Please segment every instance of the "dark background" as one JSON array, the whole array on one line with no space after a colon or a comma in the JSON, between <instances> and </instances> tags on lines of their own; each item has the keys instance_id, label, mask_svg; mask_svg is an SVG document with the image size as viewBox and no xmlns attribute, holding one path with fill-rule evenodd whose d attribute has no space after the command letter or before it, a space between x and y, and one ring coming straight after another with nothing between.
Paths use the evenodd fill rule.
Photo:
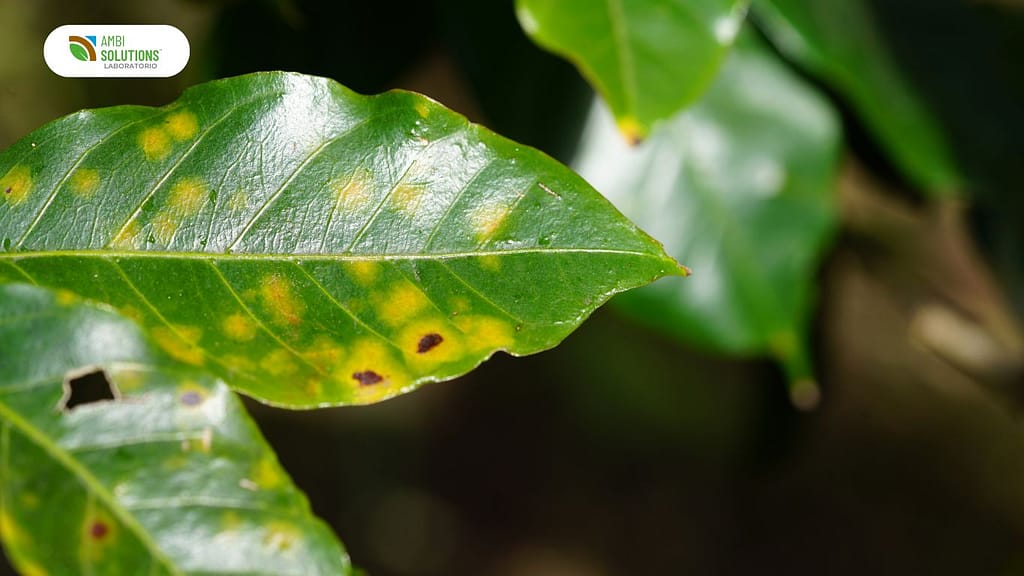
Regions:
<instances>
[{"instance_id":1,"label":"dark background","mask_svg":"<svg viewBox=\"0 0 1024 576\"><path fill-rule=\"evenodd\" d=\"M522 360L499 355L468 376L371 407L291 412L248 404L287 469L346 545L355 563L376 576L437 575L564 576L699 574L1024 574L1024 428L1012 393L995 393L982 381L914 343L913 310L952 285L956 298L980 298L973 275L991 267L1009 299L1019 301L1022 221L1020 112L1024 82L1001 77L990 56L1019 48L1024 40L1019 3L874 1L898 59L953 135L959 158L983 183L971 204L955 208L967 224L950 226L945 208L928 205L898 177L843 103L849 151L836 192L843 198L844 226L819 275L821 298L815 324L815 352L824 395L819 409L806 415L790 407L782 373L770 361L725 358L678 343L631 323L606 306L555 350ZM416 89L508 136L569 160L592 94L572 67L534 47L517 27L509 0L457 0L432 2L228 1L80 2L0 0L0 148L57 117L82 108L126 103L163 105L185 87L207 79L262 69L287 69L329 76L358 91L373 93L393 87ZM165 80L67 80L51 74L41 60L41 43L50 29L65 23L168 23L180 27L192 41L192 63L179 77ZM894 217L912 238L893 242L870 226ZM960 260L948 248L977 244Z\"/></svg>"}]
</instances>

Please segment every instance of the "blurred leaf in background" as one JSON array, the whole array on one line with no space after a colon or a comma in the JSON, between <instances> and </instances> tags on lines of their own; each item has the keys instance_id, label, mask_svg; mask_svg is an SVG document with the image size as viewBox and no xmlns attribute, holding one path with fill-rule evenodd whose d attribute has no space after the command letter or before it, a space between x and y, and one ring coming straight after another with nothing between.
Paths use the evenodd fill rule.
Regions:
<instances>
[{"instance_id":1,"label":"blurred leaf in background","mask_svg":"<svg viewBox=\"0 0 1024 576\"><path fill-rule=\"evenodd\" d=\"M946 133L929 104L903 72L889 47L884 32L879 30L869 0L759 0L754 3L756 19L783 54L821 77L852 105L893 161L914 184L929 195L947 195L958 192L962 179Z\"/></svg>"},{"instance_id":2,"label":"blurred leaf in background","mask_svg":"<svg viewBox=\"0 0 1024 576\"><path fill-rule=\"evenodd\" d=\"M833 182L840 137L836 116L827 101L750 36L736 48L710 91L697 105L678 115L638 148L629 150L615 136L604 107L595 106L576 168L625 212L642 223L665 244L667 250L694 271L686 283L658 283L616 302L643 320L686 340L730 353L771 355L783 363L792 383L792 394L798 405L812 406L818 397L806 341L816 295L815 272L836 224Z\"/></svg>"},{"instance_id":3,"label":"blurred leaf in background","mask_svg":"<svg viewBox=\"0 0 1024 576\"><path fill-rule=\"evenodd\" d=\"M700 96L714 77L724 56L734 41L743 22L747 7L747 0L609 0L605 3L586 0L517 0L517 15L525 31L539 44L575 63L606 100L614 115L619 128L627 140L635 142L645 138L657 122L667 118Z\"/></svg>"}]
</instances>

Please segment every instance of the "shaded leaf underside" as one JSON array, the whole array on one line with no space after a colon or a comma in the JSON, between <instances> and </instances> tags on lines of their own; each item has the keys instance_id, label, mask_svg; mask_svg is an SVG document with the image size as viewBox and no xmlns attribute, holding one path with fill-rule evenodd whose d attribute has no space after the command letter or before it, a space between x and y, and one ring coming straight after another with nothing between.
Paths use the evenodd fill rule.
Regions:
<instances>
[{"instance_id":1,"label":"shaded leaf underside","mask_svg":"<svg viewBox=\"0 0 1024 576\"><path fill-rule=\"evenodd\" d=\"M263 73L212 82L187 91L178 101L164 108L122 107L77 113L37 130L0 155L0 239L0 279L61 288L112 305L141 324L153 340L178 361L205 368L260 400L296 407L371 402L401 393L424 381L445 379L466 372L498 349L524 355L554 346L610 295L680 271L672 259L570 170L536 151L505 140L421 96L400 91L366 98L324 79L284 73Z\"/></svg>"}]
</instances>

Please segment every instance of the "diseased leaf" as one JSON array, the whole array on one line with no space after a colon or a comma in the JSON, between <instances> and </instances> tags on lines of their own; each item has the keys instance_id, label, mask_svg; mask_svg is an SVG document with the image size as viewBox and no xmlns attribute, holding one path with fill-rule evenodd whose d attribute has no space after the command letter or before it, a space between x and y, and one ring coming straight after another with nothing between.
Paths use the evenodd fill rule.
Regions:
<instances>
[{"instance_id":1,"label":"diseased leaf","mask_svg":"<svg viewBox=\"0 0 1024 576\"><path fill-rule=\"evenodd\" d=\"M832 190L839 137L836 118L828 104L764 50L747 43L735 51L708 95L636 150L624 149L603 116L592 117L590 146L578 160L579 169L627 213L665 240L668 252L688 263L694 276L680 284L659 283L625 296L620 302L639 317L681 338L733 353L773 355L786 365L799 401L813 401L812 371L806 352L806 335L814 292L814 273L822 251L835 225Z\"/></svg>"},{"instance_id":2,"label":"diseased leaf","mask_svg":"<svg viewBox=\"0 0 1024 576\"><path fill-rule=\"evenodd\" d=\"M239 574L348 575L349 560L329 529L312 515L304 495L296 489L234 395L222 382L175 362L150 347L135 324L113 312L79 301L74 295L23 285L0 285L0 512L0 530L7 555L22 574ZM104 372L117 399L65 408L74 377L95 370Z\"/></svg>"},{"instance_id":3,"label":"diseased leaf","mask_svg":"<svg viewBox=\"0 0 1024 576\"><path fill-rule=\"evenodd\" d=\"M670 117L700 96L711 82L742 24L748 3L744 0L517 0L517 14L524 29L540 45L573 61L607 101L616 118L620 130L629 141L637 141L647 136L654 123Z\"/></svg>"},{"instance_id":4,"label":"diseased leaf","mask_svg":"<svg viewBox=\"0 0 1024 576\"><path fill-rule=\"evenodd\" d=\"M204 367L236 388L264 401L296 407L373 402L404 392L423 382L450 378L468 371L498 349L524 355L553 347L611 295L680 271L674 261L573 172L535 150L508 141L421 96L399 91L366 98L325 79L285 73L263 73L207 83L190 90L164 109L129 106L76 113L37 130L0 155L0 235L8 252L0 254L0 277L64 289L113 306L137 321L168 354L184 363Z\"/></svg>"},{"instance_id":5,"label":"diseased leaf","mask_svg":"<svg viewBox=\"0 0 1024 576\"><path fill-rule=\"evenodd\" d=\"M874 20L871 9L864 0L760 0L754 4L758 21L780 51L821 77L848 99L899 169L915 184L928 194L945 195L957 192L963 180L944 130L913 84L898 66Z\"/></svg>"}]
</instances>

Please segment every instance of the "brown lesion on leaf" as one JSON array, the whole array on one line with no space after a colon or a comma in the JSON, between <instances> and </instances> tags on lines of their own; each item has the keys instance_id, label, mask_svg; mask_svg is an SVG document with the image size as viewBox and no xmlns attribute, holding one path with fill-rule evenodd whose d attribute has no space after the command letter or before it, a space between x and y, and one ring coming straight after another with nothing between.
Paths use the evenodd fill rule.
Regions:
<instances>
[{"instance_id":1,"label":"brown lesion on leaf","mask_svg":"<svg viewBox=\"0 0 1024 576\"><path fill-rule=\"evenodd\" d=\"M421 337L417 345L417 354L423 354L429 352L444 342L444 338L438 333L428 333Z\"/></svg>"},{"instance_id":2,"label":"brown lesion on leaf","mask_svg":"<svg viewBox=\"0 0 1024 576\"><path fill-rule=\"evenodd\" d=\"M372 370L363 370L365 371L354 372L351 377L358 382L362 386L371 386L383 382L384 377L378 373Z\"/></svg>"}]
</instances>

